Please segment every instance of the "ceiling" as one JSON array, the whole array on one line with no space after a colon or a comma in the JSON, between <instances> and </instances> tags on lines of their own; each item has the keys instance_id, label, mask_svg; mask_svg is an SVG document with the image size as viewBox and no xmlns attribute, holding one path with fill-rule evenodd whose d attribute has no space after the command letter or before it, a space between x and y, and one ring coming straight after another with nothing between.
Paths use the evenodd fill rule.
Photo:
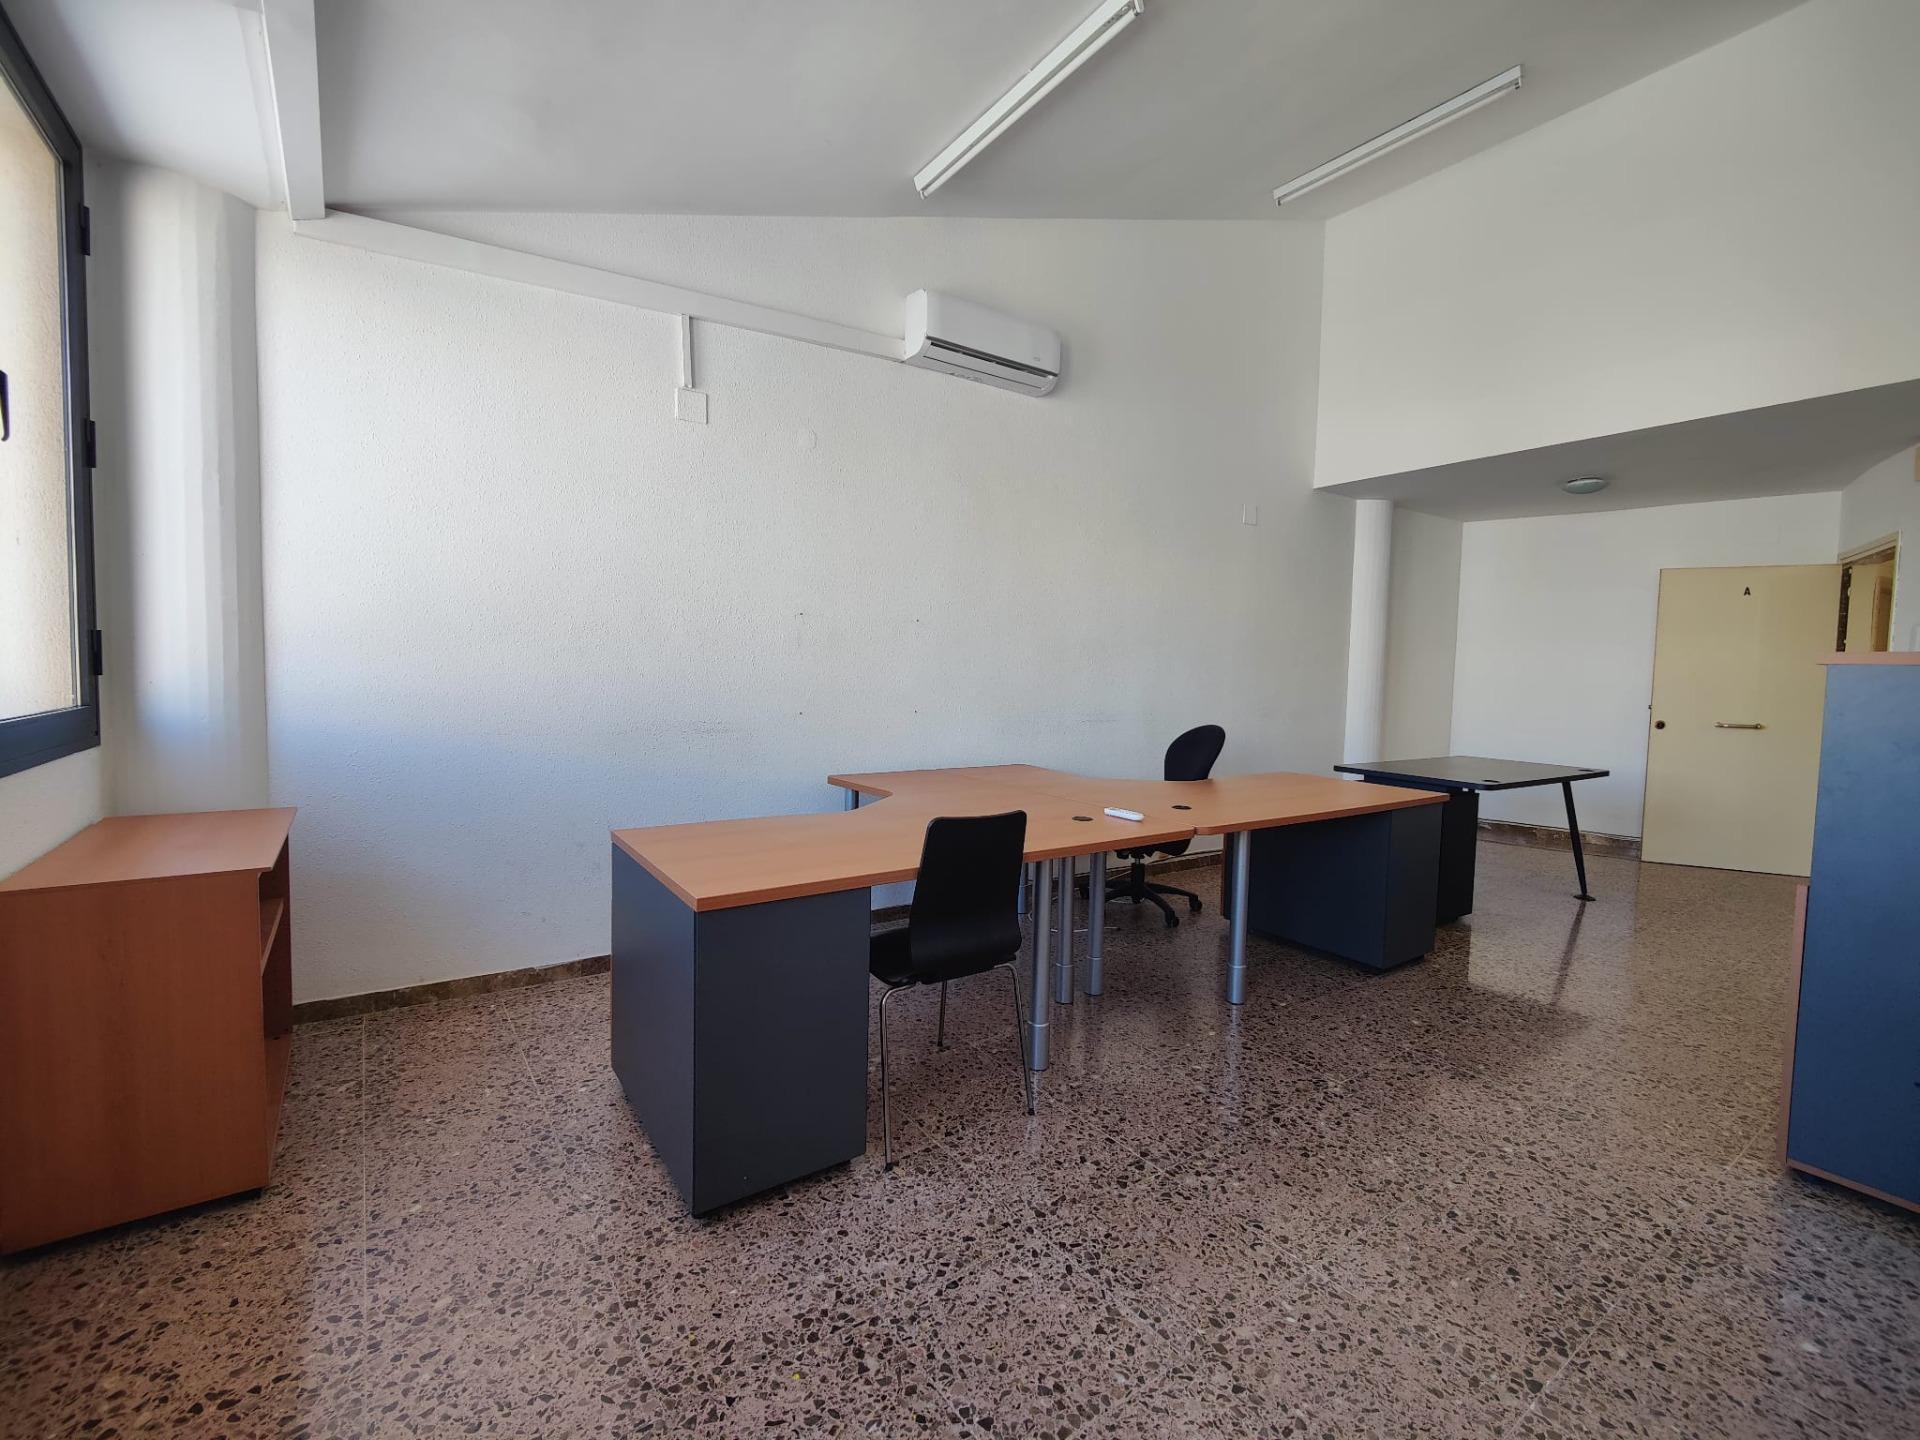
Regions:
<instances>
[{"instance_id":1,"label":"ceiling","mask_svg":"<svg viewBox=\"0 0 1920 1440\"><path fill-rule=\"evenodd\" d=\"M1120 218L1270 218L1273 186L1516 63L1527 66L1526 88L1286 208L1285 218L1321 219L1452 163L1790 8L1787 0L1150 0L1143 16L929 202L916 196L908 177L1093 8L1090 0L485 0L319 0L316 17L327 201L343 208L479 208L798 215L954 215ZM5 0L84 139L114 153L179 169L262 205L279 193L263 117L259 0Z\"/></svg>"},{"instance_id":2,"label":"ceiling","mask_svg":"<svg viewBox=\"0 0 1920 1440\"><path fill-rule=\"evenodd\" d=\"M1911 381L1325 487L1321 493L1390 498L1412 510L1466 520L1574 513L1840 489L1876 463L1920 441L1920 381ZM1595 496L1571 497L1559 488L1566 479L1595 474L1609 478L1609 487Z\"/></svg>"},{"instance_id":3,"label":"ceiling","mask_svg":"<svg viewBox=\"0 0 1920 1440\"><path fill-rule=\"evenodd\" d=\"M182 172L259 207L280 203L283 195L274 133L259 6L227 0L0 0L84 144L93 150Z\"/></svg>"}]
</instances>

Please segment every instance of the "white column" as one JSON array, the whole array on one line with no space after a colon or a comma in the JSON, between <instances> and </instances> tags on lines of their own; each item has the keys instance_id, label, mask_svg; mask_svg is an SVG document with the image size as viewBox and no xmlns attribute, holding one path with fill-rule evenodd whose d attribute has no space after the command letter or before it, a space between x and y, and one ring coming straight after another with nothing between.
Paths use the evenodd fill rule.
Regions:
<instances>
[{"instance_id":1,"label":"white column","mask_svg":"<svg viewBox=\"0 0 1920 1440\"><path fill-rule=\"evenodd\" d=\"M1365 498L1356 501L1351 582L1350 624L1343 761L1350 763L1381 760L1385 697L1393 503L1389 499Z\"/></svg>"},{"instance_id":2,"label":"white column","mask_svg":"<svg viewBox=\"0 0 1920 1440\"><path fill-rule=\"evenodd\" d=\"M90 263L93 412L99 419L100 464L95 476L99 601L106 659L101 691L109 805L116 813L253 806L266 799L265 700L254 269L254 212L241 202L167 170L107 162L89 169L95 255Z\"/></svg>"}]
</instances>

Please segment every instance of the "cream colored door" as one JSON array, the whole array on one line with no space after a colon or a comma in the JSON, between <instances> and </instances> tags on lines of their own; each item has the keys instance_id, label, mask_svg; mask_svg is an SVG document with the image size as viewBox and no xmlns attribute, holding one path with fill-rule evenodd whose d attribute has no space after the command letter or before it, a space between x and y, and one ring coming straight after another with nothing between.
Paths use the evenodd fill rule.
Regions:
<instances>
[{"instance_id":1,"label":"cream colored door","mask_svg":"<svg viewBox=\"0 0 1920 1440\"><path fill-rule=\"evenodd\" d=\"M1802 875L1809 871L1825 676L1818 660L1835 649L1841 565L1807 565L1663 570L1659 594L1642 847L1646 861Z\"/></svg>"}]
</instances>

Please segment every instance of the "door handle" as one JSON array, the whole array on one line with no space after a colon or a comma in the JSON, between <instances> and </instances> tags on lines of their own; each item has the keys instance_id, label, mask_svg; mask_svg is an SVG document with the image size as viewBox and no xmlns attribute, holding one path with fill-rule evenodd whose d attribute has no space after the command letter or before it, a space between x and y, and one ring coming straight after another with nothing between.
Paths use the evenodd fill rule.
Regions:
<instances>
[{"instance_id":1,"label":"door handle","mask_svg":"<svg viewBox=\"0 0 1920 1440\"><path fill-rule=\"evenodd\" d=\"M1765 728L1763 724L1758 722L1722 722L1715 722L1715 728L1730 730L1747 730L1758 731Z\"/></svg>"}]
</instances>

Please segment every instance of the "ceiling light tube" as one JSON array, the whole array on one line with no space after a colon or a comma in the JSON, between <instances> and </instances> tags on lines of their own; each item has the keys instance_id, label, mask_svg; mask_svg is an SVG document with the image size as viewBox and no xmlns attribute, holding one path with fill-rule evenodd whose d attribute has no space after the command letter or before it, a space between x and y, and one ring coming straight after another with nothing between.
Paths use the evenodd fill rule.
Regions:
<instances>
[{"instance_id":1,"label":"ceiling light tube","mask_svg":"<svg viewBox=\"0 0 1920 1440\"><path fill-rule=\"evenodd\" d=\"M1034 66L1023 77L914 176L914 183L921 197L929 197L1142 13L1145 0L1103 0L1102 4Z\"/></svg>"},{"instance_id":2,"label":"ceiling light tube","mask_svg":"<svg viewBox=\"0 0 1920 1440\"><path fill-rule=\"evenodd\" d=\"M1518 90L1523 82L1523 67L1516 66L1289 181L1274 190L1275 202L1282 205L1494 100Z\"/></svg>"}]
</instances>

